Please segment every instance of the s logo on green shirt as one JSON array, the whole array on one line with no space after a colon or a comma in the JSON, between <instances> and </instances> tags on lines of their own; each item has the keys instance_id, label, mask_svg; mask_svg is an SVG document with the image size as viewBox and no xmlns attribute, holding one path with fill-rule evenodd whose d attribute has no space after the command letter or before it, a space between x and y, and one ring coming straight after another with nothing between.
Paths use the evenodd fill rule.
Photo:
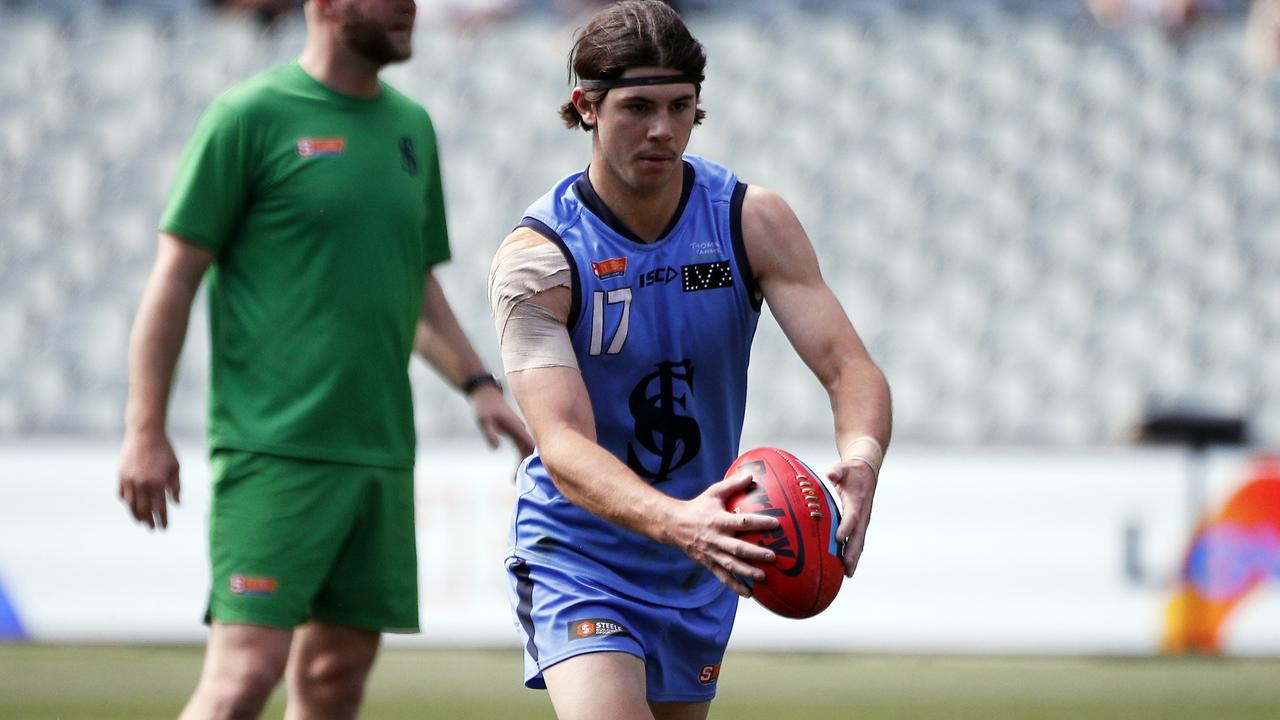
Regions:
<instances>
[{"instance_id":1,"label":"s logo on green shirt","mask_svg":"<svg viewBox=\"0 0 1280 720\"><path fill-rule=\"evenodd\" d=\"M418 165L414 151L413 140L408 136L402 136L399 141L399 146L402 157L402 168L411 176L416 176L418 172Z\"/></svg>"}]
</instances>

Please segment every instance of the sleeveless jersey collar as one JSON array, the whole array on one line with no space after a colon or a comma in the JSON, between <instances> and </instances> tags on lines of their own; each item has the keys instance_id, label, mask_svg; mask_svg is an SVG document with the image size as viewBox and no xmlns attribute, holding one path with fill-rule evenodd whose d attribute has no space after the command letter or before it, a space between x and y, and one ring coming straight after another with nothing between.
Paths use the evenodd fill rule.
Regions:
<instances>
[{"instance_id":1,"label":"sleeveless jersey collar","mask_svg":"<svg viewBox=\"0 0 1280 720\"><path fill-rule=\"evenodd\" d=\"M612 212L597 194L589 179L589 173L585 170L574 183L574 189L581 202L607 225L621 236L635 243L642 245L652 244L638 237ZM654 243L660 242L668 236L679 222L688 203L695 180L695 171L693 165L686 160L682 160L683 168L683 184L681 198L668 224Z\"/></svg>"}]
</instances>

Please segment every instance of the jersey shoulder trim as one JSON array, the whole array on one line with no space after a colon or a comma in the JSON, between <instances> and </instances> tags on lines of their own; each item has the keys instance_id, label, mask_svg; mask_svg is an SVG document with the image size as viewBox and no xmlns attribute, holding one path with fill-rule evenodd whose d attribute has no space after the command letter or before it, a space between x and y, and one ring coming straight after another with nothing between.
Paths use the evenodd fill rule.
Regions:
<instances>
[{"instance_id":1,"label":"jersey shoulder trim","mask_svg":"<svg viewBox=\"0 0 1280 720\"><path fill-rule=\"evenodd\" d=\"M743 279L747 296L752 308L757 312L761 310L764 301L753 272L745 244L742 219L744 203L748 185L738 181L733 190L730 201L729 216L730 234L739 273Z\"/></svg>"},{"instance_id":2,"label":"jersey shoulder trim","mask_svg":"<svg viewBox=\"0 0 1280 720\"><path fill-rule=\"evenodd\" d=\"M543 236L556 245L564 256L569 266L570 276L571 306L565 326L571 331L576 327L581 315L581 283L577 261L561 236L547 224L536 218L527 216L522 219L518 227L527 228Z\"/></svg>"}]
</instances>

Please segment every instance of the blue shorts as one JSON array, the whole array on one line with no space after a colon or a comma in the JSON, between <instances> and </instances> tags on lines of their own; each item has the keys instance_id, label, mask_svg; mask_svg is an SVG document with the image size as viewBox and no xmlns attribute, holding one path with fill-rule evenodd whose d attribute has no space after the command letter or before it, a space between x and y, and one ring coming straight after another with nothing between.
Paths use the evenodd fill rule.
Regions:
<instances>
[{"instance_id":1,"label":"blue shorts","mask_svg":"<svg viewBox=\"0 0 1280 720\"><path fill-rule=\"evenodd\" d=\"M647 700L655 702L702 702L714 699L721 663L734 622L739 597L727 587L699 608L673 608L640 601L613 592L594 580L520 558L507 559L511 598L517 629L524 644L525 686L545 690L542 670L571 657L592 652L626 652L645 662Z\"/></svg>"}]
</instances>

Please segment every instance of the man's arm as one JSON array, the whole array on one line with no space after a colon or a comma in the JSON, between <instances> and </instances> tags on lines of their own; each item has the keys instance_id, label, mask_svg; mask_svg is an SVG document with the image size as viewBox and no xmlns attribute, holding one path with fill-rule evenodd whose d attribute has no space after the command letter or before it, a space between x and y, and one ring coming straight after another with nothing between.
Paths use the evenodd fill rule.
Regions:
<instances>
[{"instance_id":1,"label":"man's arm","mask_svg":"<svg viewBox=\"0 0 1280 720\"><path fill-rule=\"evenodd\" d=\"M414 350L453 386L466 390L476 422L491 447L498 447L500 434L508 436L523 457L533 452L533 442L524 425L506 401L499 386L487 383L468 389L463 387L468 380L486 374L485 367L458 322L441 287L429 269L425 278L423 299L414 341Z\"/></svg>"},{"instance_id":2,"label":"man's arm","mask_svg":"<svg viewBox=\"0 0 1280 720\"><path fill-rule=\"evenodd\" d=\"M166 433L167 408L175 366L185 337L193 298L205 271L215 257L211 252L166 233L160 233L157 256L138 309L130 341L129 362L129 389L126 409L125 434L119 460L119 494L137 520L151 527L167 527L166 490L176 504L180 495L179 465Z\"/></svg>"},{"instance_id":3,"label":"man's arm","mask_svg":"<svg viewBox=\"0 0 1280 720\"><path fill-rule=\"evenodd\" d=\"M749 565L748 561L773 561L772 552L734 537L740 531L777 528L776 518L753 514L736 514L725 511L725 500L750 482L748 475L716 482L700 495L685 502L658 491L597 443L591 402L580 371L575 366L536 364L528 368L508 367L507 379L536 439L541 458L560 492L571 502L612 523L662 543L673 545L712 571L715 576L740 595L749 596L749 590L733 576L762 580L763 572ZM499 320L504 346L519 336L524 344L522 351L531 357L552 358L564 355L561 349L568 341L566 324L569 312L571 291L564 286L539 292L520 302L536 303L548 312L537 314L551 319L553 333L541 328L520 327L521 323L537 322L531 313L515 312ZM512 234L499 252L538 243L537 234L523 228Z\"/></svg>"},{"instance_id":4,"label":"man's arm","mask_svg":"<svg viewBox=\"0 0 1280 720\"><path fill-rule=\"evenodd\" d=\"M844 558L847 576L853 574L864 546L881 456L891 436L891 401L886 378L870 357L835 295L822 277L812 245L794 212L781 197L768 189L749 187L743 206L743 231L749 259L763 295L793 347L823 385L829 396L835 423L835 436L840 459L827 475L840 490L844 512L837 536L847 539Z\"/></svg>"}]
</instances>

